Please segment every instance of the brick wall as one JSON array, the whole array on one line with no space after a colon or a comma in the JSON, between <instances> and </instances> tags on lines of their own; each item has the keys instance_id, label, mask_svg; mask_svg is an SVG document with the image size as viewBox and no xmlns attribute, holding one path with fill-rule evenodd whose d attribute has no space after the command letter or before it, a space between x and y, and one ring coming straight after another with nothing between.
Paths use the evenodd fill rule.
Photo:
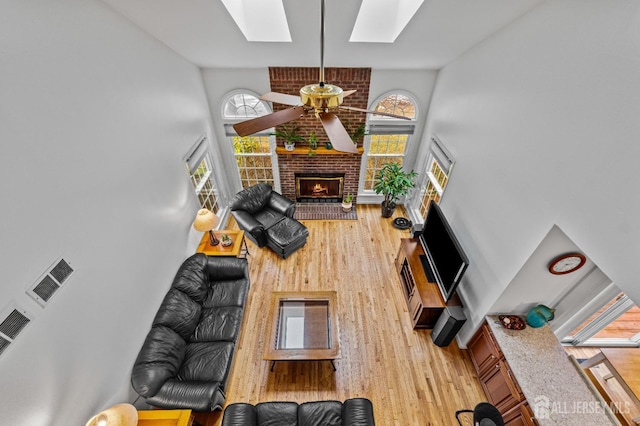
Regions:
<instances>
[{"instance_id":1,"label":"brick wall","mask_svg":"<svg viewBox=\"0 0 640 426\"><path fill-rule=\"evenodd\" d=\"M302 155L280 154L278 157L282 194L295 200L295 173L345 173L344 193L357 194L360 171L361 159L360 155L346 153L342 155L320 155L312 156ZM339 86L344 90L357 90L357 92L345 98L342 105L366 109L368 105L368 99L371 70L367 68L325 68L325 82ZM275 92L298 95L300 88L308 84L318 83L319 77L319 68L270 67L269 70L271 90ZM309 115L294 122L300 129L300 134L305 138L305 142L299 143L298 146L308 147L306 140L311 132L315 133L318 138L318 146L324 146L328 139L320 122L313 114ZM366 114L353 111L339 111L338 116L349 133L353 132L359 125L366 123ZM283 105L274 104L275 111L288 107ZM277 140L277 146L283 146L283 141ZM362 139L357 145L362 148Z\"/></svg>"}]
</instances>

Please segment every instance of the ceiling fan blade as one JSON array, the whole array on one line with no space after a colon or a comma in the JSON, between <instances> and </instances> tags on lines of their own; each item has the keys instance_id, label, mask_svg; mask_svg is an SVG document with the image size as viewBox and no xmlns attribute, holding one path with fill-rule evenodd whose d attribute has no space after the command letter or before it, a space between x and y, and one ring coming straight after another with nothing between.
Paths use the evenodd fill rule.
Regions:
<instances>
[{"instance_id":1,"label":"ceiling fan blade","mask_svg":"<svg viewBox=\"0 0 640 426\"><path fill-rule=\"evenodd\" d=\"M247 136L269 128L277 126L299 118L307 113L304 108L300 106L286 109L253 119L234 124L233 127L239 136Z\"/></svg>"},{"instance_id":2,"label":"ceiling fan blade","mask_svg":"<svg viewBox=\"0 0 640 426\"><path fill-rule=\"evenodd\" d=\"M336 115L329 112L321 112L317 114L334 149L344 152L358 153L358 150L356 146L353 142L350 136Z\"/></svg>"},{"instance_id":3,"label":"ceiling fan blade","mask_svg":"<svg viewBox=\"0 0 640 426\"><path fill-rule=\"evenodd\" d=\"M346 97L358 91L354 89L355 90L349 90L343 91L343 97Z\"/></svg>"},{"instance_id":4,"label":"ceiling fan blade","mask_svg":"<svg viewBox=\"0 0 640 426\"><path fill-rule=\"evenodd\" d=\"M295 106L302 105L301 97L292 95L274 92L269 92L260 96L260 99L266 101L273 102L281 104Z\"/></svg>"},{"instance_id":5,"label":"ceiling fan blade","mask_svg":"<svg viewBox=\"0 0 640 426\"><path fill-rule=\"evenodd\" d=\"M372 114L391 117L401 119L408 120L412 120L412 118L398 115L394 114L386 113L370 110L363 109L354 107L342 106L342 105L338 108L342 109L356 111Z\"/></svg>"}]
</instances>

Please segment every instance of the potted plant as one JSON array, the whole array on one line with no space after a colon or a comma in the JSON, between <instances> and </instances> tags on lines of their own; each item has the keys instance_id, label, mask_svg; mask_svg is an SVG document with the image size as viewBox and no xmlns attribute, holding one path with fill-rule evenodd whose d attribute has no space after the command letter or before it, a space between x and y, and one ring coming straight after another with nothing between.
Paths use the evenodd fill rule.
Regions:
<instances>
[{"instance_id":1,"label":"potted plant","mask_svg":"<svg viewBox=\"0 0 640 426\"><path fill-rule=\"evenodd\" d=\"M308 137L308 142L311 150L313 150L317 149L318 145L318 141L317 137L314 132L311 132Z\"/></svg>"},{"instance_id":2,"label":"potted plant","mask_svg":"<svg viewBox=\"0 0 640 426\"><path fill-rule=\"evenodd\" d=\"M222 234L221 237L220 241L222 246L227 247L231 245L232 244L232 240L229 235L225 234Z\"/></svg>"},{"instance_id":3,"label":"potted plant","mask_svg":"<svg viewBox=\"0 0 640 426\"><path fill-rule=\"evenodd\" d=\"M407 194L409 190L415 186L414 179L418 174L413 170L408 173L404 172L399 164L395 163L385 163L376 175L374 185L374 191L378 194L382 194L384 199L381 205L381 209L382 217L388 218L392 216L399 198Z\"/></svg>"},{"instance_id":4,"label":"potted plant","mask_svg":"<svg viewBox=\"0 0 640 426\"><path fill-rule=\"evenodd\" d=\"M344 212L348 212L351 210L352 206L353 195L351 193L347 193L346 197L343 199L342 204L342 208Z\"/></svg>"},{"instance_id":5,"label":"potted plant","mask_svg":"<svg viewBox=\"0 0 640 426\"><path fill-rule=\"evenodd\" d=\"M284 141L284 145L286 150L291 151L295 148L295 143L301 141L303 137L299 133L299 127L293 125L287 126L286 125L281 127L275 131L274 135L283 139Z\"/></svg>"},{"instance_id":6,"label":"potted plant","mask_svg":"<svg viewBox=\"0 0 640 426\"><path fill-rule=\"evenodd\" d=\"M355 145L357 146L359 141L361 141L367 134L367 130L366 125L363 123L356 127L350 134L350 136Z\"/></svg>"}]
</instances>

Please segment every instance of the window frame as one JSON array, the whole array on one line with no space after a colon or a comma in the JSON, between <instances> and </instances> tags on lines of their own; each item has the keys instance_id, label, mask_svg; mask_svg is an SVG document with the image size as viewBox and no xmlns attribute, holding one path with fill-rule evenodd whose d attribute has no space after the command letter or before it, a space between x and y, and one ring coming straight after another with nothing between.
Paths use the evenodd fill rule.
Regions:
<instances>
[{"instance_id":1,"label":"window frame","mask_svg":"<svg viewBox=\"0 0 640 426\"><path fill-rule=\"evenodd\" d=\"M415 223L423 223L426 218L428 210L428 206L430 198L426 197L428 185L431 184L437 193L437 199L436 203L439 205L443 198L455 164L455 159L437 135L433 134L430 139L430 143L427 149L427 155L416 185L412 190L407 197L408 201L405 205L411 220ZM435 162L446 176L444 187L438 178L432 171Z\"/></svg>"},{"instance_id":2,"label":"window frame","mask_svg":"<svg viewBox=\"0 0 640 426\"><path fill-rule=\"evenodd\" d=\"M358 188L358 199L364 201L366 198L372 202L377 202L380 198L373 189L373 185L377 172L382 166L382 165L390 161L376 161L376 165L371 169L368 162L372 159L400 159L401 165L405 166L405 158L415 142L411 139L415 132L419 115L418 104L416 98L411 94L403 91L395 90L383 94L374 101L370 110L375 111L383 101L393 96L402 96L407 98L411 103L414 114L410 121L386 116L377 116L373 113L369 114L367 118L367 131L364 142L359 183ZM404 151L401 153L371 153L372 137L376 135L397 135L406 136L406 140L400 143L404 143ZM394 108L394 111L383 111L385 112L398 113Z\"/></svg>"},{"instance_id":3,"label":"window frame","mask_svg":"<svg viewBox=\"0 0 640 426\"><path fill-rule=\"evenodd\" d=\"M219 215L223 214L223 209L220 202L221 200L219 189L215 176L213 163L207 135L202 135L184 158L184 162L191 186L193 188L197 202L201 208L206 208ZM207 183L211 185L210 190L206 196L206 200L212 199L213 201L210 205L203 201L201 194ZM200 168L203 162L205 163L207 170L199 179L196 174Z\"/></svg>"}]
</instances>

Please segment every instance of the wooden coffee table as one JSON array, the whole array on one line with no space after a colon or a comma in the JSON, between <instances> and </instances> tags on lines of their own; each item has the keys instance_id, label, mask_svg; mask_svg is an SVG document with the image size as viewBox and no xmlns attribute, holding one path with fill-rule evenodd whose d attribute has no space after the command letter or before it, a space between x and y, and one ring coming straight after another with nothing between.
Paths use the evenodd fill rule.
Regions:
<instances>
[{"instance_id":1,"label":"wooden coffee table","mask_svg":"<svg viewBox=\"0 0 640 426\"><path fill-rule=\"evenodd\" d=\"M267 317L269 334L266 342L263 359L272 361L271 372L277 361L317 361L321 360L330 361L335 372L336 368L333 361L340 358L340 347L338 329L338 321L336 313L337 305L337 296L335 291L315 291L313 292L273 292L271 298L270 309Z\"/></svg>"}]
</instances>

